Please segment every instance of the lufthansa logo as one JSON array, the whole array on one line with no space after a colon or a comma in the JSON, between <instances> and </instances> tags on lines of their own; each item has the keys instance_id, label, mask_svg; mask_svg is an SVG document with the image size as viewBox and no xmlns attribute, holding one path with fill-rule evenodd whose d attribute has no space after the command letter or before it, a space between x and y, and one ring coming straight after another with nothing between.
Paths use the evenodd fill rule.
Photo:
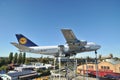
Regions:
<instances>
[{"instance_id":1,"label":"lufthansa logo","mask_svg":"<svg viewBox=\"0 0 120 80\"><path fill-rule=\"evenodd\" d=\"M27 41L26 38L20 38L19 42L21 43L19 44L26 44Z\"/></svg>"}]
</instances>

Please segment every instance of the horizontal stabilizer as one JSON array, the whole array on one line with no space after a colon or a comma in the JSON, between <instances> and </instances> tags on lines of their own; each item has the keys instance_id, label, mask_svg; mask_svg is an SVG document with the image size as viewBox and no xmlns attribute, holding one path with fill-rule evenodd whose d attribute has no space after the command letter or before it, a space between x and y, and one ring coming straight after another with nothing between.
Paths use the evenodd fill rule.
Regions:
<instances>
[{"instance_id":1,"label":"horizontal stabilizer","mask_svg":"<svg viewBox=\"0 0 120 80\"><path fill-rule=\"evenodd\" d=\"M20 51L25 51L23 52L29 51L32 49L30 48L25 46L14 42L11 42L11 44L18 48Z\"/></svg>"}]
</instances>

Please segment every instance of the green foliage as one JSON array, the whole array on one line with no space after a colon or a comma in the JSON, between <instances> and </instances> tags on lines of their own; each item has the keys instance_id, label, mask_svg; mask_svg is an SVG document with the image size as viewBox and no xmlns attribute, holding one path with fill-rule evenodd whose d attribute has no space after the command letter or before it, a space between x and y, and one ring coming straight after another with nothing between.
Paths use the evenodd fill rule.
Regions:
<instances>
[{"instance_id":1,"label":"green foliage","mask_svg":"<svg viewBox=\"0 0 120 80\"><path fill-rule=\"evenodd\" d=\"M4 70L7 71L8 67L4 65L0 67L0 70Z\"/></svg>"},{"instance_id":2,"label":"green foliage","mask_svg":"<svg viewBox=\"0 0 120 80\"><path fill-rule=\"evenodd\" d=\"M28 58L25 59L25 64L30 64L30 62Z\"/></svg>"},{"instance_id":3,"label":"green foliage","mask_svg":"<svg viewBox=\"0 0 120 80\"><path fill-rule=\"evenodd\" d=\"M109 54L111 58L113 58L113 54L111 53Z\"/></svg>"},{"instance_id":4,"label":"green foliage","mask_svg":"<svg viewBox=\"0 0 120 80\"><path fill-rule=\"evenodd\" d=\"M8 63L8 58L0 58L0 66L7 65Z\"/></svg>"},{"instance_id":5,"label":"green foliage","mask_svg":"<svg viewBox=\"0 0 120 80\"><path fill-rule=\"evenodd\" d=\"M5 65L5 59L3 57L0 61L0 66Z\"/></svg>"},{"instance_id":6,"label":"green foliage","mask_svg":"<svg viewBox=\"0 0 120 80\"><path fill-rule=\"evenodd\" d=\"M12 63L13 57L13 52L10 52L9 57L9 64Z\"/></svg>"},{"instance_id":7,"label":"green foliage","mask_svg":"<svg viewBox=\"0 0 120 80\"><path fill-rule=\"evenodd\" d=\"M0 61L0 66L7 64L13 63L16 64L24 64L25 63L26 55L24 52L22 56L22 53L18 53L20 54L16 53L15 53L13 57L13 52L10 52L9 57L5 59L5 60L1 58Z\"/></svg>"},{"instance_id":8,"label":"green foliage","mask_svg":"<svg viewBox=\"0 0 120 80\"><path fill-rule=\"evenodd\" d=\"M112 58L116 61L119 61L120 59L117 57Z\"/></svg>"},{"instance_id":9,"label":"green foliage","mask_svg":"<svg viewBox=\"0 0 120 80\"><path fill-rule=\"evenodd\" d=\"M37 69L37 72L40 73L40 76L47 76L51 74L49 69L45 69L43 68L41 69Z\"/></svg>"},{"instance_id":10,"label":"green foliage","mask_svg":"<svg viewBox=\"0 0 120 80\"><path fill-rule=\"evenodd\" d=\"M39 76L47 76L51 74L50 71L51 70L46 70Z\"/></svg>"},{"instance_id":11,"label":"green foliage","mask_svg":"<svg viewBox=\"0 0 120 80\"><path fill-rule=\"evenodd\" d=\"M21 64L22 62L22 53L19 53L18 60L18 62L16 63Z\"/></svg>"},{"instance_id":12,"label":"green foliage","mask_svg":"<svg viewBox=\"0 0 120 80\"><path fill-rule=\"evenodd\" d=\"M16 64L17 63L18 53L15 53L13 60L13 63Z\"/></svg>"},{"instance_id":13,"label":"green foliage","mask_svg":"<svg viewBox=\"0 0 120 80\"><path fill-rule=\"evenodd\" d=\"M22 63L24 64L26 59L26 53L23 53Z\"/></svg>"},{"instance_id":14,"label":"green foliage","mask_svg":"<svg viewBox=\"0 0 120 80\"><path fill-rule=\"evenodd\" d=\"M101 53L98 57L99 60L102 61L102 56Z\"/></svg>"}]
</instances>

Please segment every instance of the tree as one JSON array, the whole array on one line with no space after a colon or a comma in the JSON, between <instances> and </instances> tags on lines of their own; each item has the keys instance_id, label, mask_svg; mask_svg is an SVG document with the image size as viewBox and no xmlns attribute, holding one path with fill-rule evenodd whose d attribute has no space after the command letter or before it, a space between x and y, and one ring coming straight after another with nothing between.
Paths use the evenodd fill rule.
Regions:
<instances>
[{"instance_id":1,"label":"tree","mask_svg":"<svg viewBox=\"0 0 120 80\"><path fill-rule=\"evenodd\" d=\"M6 65L10 62L8 62L8 58L2 57L0 59L0 67L4 65Z\"/></svg>"},{"instance_id":2,"label":"tree","mask_svg":"<svg viewBox=\"0 0 120 80\"><path fill-rule=\"evenodd\" d=\"M18 64L21 64L22 62L22 53L19 53L18 60Z\"/></svg>"},{"instance_id":3,"label":"tree","mask_svg":"<svg viewBox=\"0 0 120 80\"><path fill-rule=\"evenodd\" d=\"M17 62L18 58L17 60L18 56L18 53L15 53L13 60L14 65L16 62L17 64Z\"/></svg>"},{"instance_id":4,"label":"tree","mask_svg":"<svg viewBox=\"0 0 120 80\"><path fill-rule=\"evenodd\" d=\"M114 60L117 61L120 59L118 57L114 57Z\"/></svg>"},{"instance_id":5,"label":"tree","mask_svg":"<svg viewBox=\"0 0 120 80\"><path fill-rule=\"evenodd\" d=\"M5 65L5 60L6 59L2 58L0 60L0 66L1 66Z\"/></svg>"},{"instance_id":6,"label":"tree","mask_svg":"<svg viewBox=\"0 0 120 80\"><path fill-rule=\"evenodd\" d=\"M30 62L28 58L25 59L25 64L30 64Z\"/></svg>"},{"instance_id":7,"label":"tree","mask_svg":"<svg viewBox=\"0 0 120 80\"><path fill-rule=\"evenodd\" d=\"M26 59L26 53L23 53L22 63L24 64Z\"/></svg>"},{"instance_id":8,"label":"tree","mask_svg":"<svg viewBox=\"0 0 120 80\"><path fill-rule=\"evenodd\" d=\"M90 57L88 55L86 58L88 62L90 61Z\"/></svg>"},{"instance_id":9,"label":"tree","mask_svg":"<svg viewBox=\"0 0 120 80\"><path fill-rule=\"evenodd\" d=\"M12 63L13 57L13 52L10 52L9 57L9 63Z\"/></svg>"},{"instance_id":10,"label":"tree","mask_svg":"<svg viewBox=\"0 0 120 80\"><path fill-rule=\"evenodd\" d=\"M112 53L109 54L111 59L112 57L113 59L113 54Z\"/></svg>"},{"instance_id":11,"label":"tree","mask_svg":"<svg viewBox=\"0 0 120 80\"><path fill-rule=\"evenodd\" d=\"M43 60L43 56L42 55L39 59L39 63L40 61L42 64Z\"/></svg>"},{"instance_id":12,"label":"tree","mask_svg":"<svg viewBox=\"0 0 120 80\"><path fill-rule=\"evenodd\" d=\"M49 62L48 58L43 58L43 62L41 63L49 63Z\"/></svg>"},{"instance_id":13,"label":"tree","mask_svg":"<svg viewBox=\"0 0 120 80\"><path fill-rule=\"evenodd\" d=\"M5 64L7 65L9 63L9 59L7 58L5 58Z\"/></svg>"},{"instance_id":14,"label":"tree","mask_svg":"<svg viewBox=\"0 0 120 80\"><path fill-rule=\"evenodd\" d=\"M5 72L8 68L8 67L4 65L0 67L0 70L5 70Z\"/></svg>"},{"instance_id":15,"label":"tree","mask_svg":"<svg viewBox=\"0 0 120 80\"><path fill-rule=\"evenodd\" d=\"M101 62L102 60L102 55L100 54L98 58Z\"/></svg>"}]
</instances>

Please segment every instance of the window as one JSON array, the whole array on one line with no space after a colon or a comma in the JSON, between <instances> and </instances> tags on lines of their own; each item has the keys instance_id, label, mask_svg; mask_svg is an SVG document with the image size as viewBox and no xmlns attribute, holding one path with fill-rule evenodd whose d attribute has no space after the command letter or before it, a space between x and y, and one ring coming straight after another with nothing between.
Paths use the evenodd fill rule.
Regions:
<instances>
[{"instance_id":1,"label":"window","mask_svg":"<svg viewBox=\"0 0 120 80\"><path fill-rule=\"evenodd\" d=\"M111 68L108 66L101 66L101 69L108 70Z\"/></svg>"},{"instance_id":2,"label":"window","mask_svg":"<svg viewBox=\"0 0 120 80\"><path fill-rule=\"evenodd\" d=\"M93 70L93 66L88 66L88 68L92 68Z\"/></svg>"},{"instance_id":3,"label":"window","mask_svg":"<svg viewBox=\"0 0 120 80\"><path fill-rule=\"evenodd\" d=\"M108 65L107 67L108 71L110 68Z\"/></svg>"},{"instance_id":4,"label":"window","mask_svg":"<svg viewBox=\"0 0 120 80\"><path fill-rule=\"evenodd\" d=\"M104 69L102 65L101 68L102 69Z\"/></svg>"},{"instance_id":5,"label":"window","mask_svg":"<svg viewBox=\"0 0 120 80\"><path fill-rule=\"evenodd\" d=\"M104 66L105 71L106 70L106 66Z\"/></svg>"},{"instance_id":6,"label":"window","mask_svg":"<svg viewBox=\"0 0 120 80\"><path fill-rule=\"evenodd\" d=\"M93 69L93 66L90 67Z\"/></svg>"}]
</instances>

